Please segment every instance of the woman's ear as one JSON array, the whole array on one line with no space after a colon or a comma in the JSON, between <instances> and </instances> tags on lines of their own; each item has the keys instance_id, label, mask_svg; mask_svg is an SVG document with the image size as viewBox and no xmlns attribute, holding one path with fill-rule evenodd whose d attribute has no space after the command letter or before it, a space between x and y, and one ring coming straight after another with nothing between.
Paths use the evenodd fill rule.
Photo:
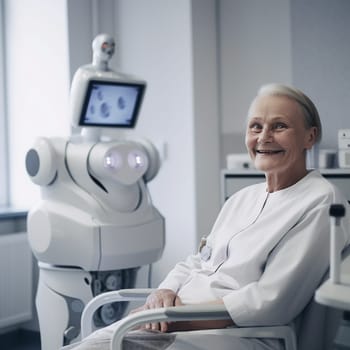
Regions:
<instances>
[{"instance_id":1,"label":"woman's ear","mask_svg":"<svg viewBox=\"0 0 350 350\"><path fill-rule=\"evenodd\" d=\"M307 130L307 131L305 143L305 149L311 149L316 142L317 136L317 127L312 127Z\"/></svg>"}]
</instances>

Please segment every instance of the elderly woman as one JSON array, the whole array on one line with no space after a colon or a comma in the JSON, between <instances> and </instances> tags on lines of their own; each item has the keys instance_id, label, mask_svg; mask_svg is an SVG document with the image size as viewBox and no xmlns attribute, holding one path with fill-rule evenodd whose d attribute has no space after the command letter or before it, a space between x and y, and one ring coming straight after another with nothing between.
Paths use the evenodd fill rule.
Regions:
<instances>
[{"instance_id":1,"label":"elderly woman","mask_svg":"<svg viewBox=\"0 0 350 350\"><path fill-rule=\"evenodd\" d=\"M266 182L250 186L232 195L224 205L211 231L198 253L177 264L154 293L150 295L142 309L187 304L210 303L223 303L232 318L227 321L197 321L154 324L146 325L145 328L167 332L225 327L230 325L247 326L281 325L293 322L309 302L327 269L329 262L329 208L332 203L341 203L347 206L347 202L340 192L316 170L308 170L306 166L306 154L321 137L321 124L317 110L311 100L299 90L284 85L271 84L262 87L249 108L246 136L246 146L256 168L265 173ZM243 350L254 349L283 349L283 345L276 339L230 339L227 343L221 338L218 348ZM99 337L107 339L113 330L112 325L76 349L103 349L97 346ZM181 349L191 349L190 331L172 339L168 349L180 349L177 344L182 343ZM213 348L213 336L201 336L196 348ZM345 232L349 232L349 213L343 221ZM343 236L343 246L348 245L349 237Z\"/></svg>"}]
</instances>

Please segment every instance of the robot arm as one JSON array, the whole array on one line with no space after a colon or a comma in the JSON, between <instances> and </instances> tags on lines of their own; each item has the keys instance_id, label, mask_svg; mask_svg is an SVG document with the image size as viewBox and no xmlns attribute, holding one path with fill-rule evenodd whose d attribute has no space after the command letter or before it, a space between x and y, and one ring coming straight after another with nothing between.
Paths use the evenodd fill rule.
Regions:
<instances>
[{"instance_id":1,"label":"robot arm","mask_svg":"<svg viewBox=\"0 0 350 350\"><path fill-rule=\"evenodd\" d=\"M34 183L40 186L45 186L49 185L54 182L57 175L57 160L55 151L49 139L42 137L37 140L33 146L27 153L25 163L26 161L26 168L27 172L31 179Z\"/></svg>"}]
</instances>

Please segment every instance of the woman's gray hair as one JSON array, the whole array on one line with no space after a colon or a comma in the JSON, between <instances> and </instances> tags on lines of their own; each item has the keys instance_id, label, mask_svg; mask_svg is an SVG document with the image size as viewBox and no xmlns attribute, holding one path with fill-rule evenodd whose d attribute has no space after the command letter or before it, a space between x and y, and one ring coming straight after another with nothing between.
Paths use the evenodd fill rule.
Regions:
<instances>
[{"instance_id":1,"label":"woman's gray hair","mask_svg":"<svg viewBox=\"0 0 350 350\"><path fill-rule=\"evenodd\" d=\"M272 83L272 84L263 85L258 91L257 97L260 96L284 96L289 98L297 102L301 107L305 120L305 124L307 128L316 127L317 131L316 140L317 143L321 141L322 133L322 127L321 122L318 111L316 107L309 97L307 96L301 91L293 87L285 85Z\"/></svg>"}]
</instances>

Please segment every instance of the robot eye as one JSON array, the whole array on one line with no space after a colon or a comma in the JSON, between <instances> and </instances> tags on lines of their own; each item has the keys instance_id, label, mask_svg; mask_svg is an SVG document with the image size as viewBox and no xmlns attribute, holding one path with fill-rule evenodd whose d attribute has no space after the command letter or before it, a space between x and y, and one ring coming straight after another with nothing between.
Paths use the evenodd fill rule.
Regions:
<instances>
[{"instance_id":1,"label":"robot eye","mask_svg":"<svg viewBox=\"0 0 350 350\"><path fill-rule=\"evenodd\" d=\"M110 44L109 44L105 42L101 45L101 48L103 52L108 52L111 48Z\"/></svg>"},{"instance_id":2,"label":"robot eye","mask_svg":"<svg viewBox=\"0 0 350 350\"><path fill-rule=\"evenodd\" d=\"M128 154L128 163L131 168L137 170L142 170L148 166L148 161L146 156L144 153L137 150L133 151Z\"/></svg>"},{"instance_id":3,"label":"robot eye","mask_svg":"<svg viewBox=\"0 0 350 350\"><path fill-rule=\"evenodd\" d=\"M113 152L106 154L104 158L104 167L113 170L117 170L121 168L123 161L122 163L122 158L120 154L116 152Z\"/></svg>"}]
</instances>

